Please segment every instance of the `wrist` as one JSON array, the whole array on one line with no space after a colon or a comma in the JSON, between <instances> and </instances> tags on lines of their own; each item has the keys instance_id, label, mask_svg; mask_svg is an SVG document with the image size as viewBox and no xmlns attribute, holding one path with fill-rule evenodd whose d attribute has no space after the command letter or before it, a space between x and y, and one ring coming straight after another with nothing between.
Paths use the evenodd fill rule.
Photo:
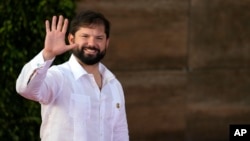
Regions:
<instances>
[{"instance_id":1,"label":"wrist","mask_svg":"<svg viewBox=\"0 0 250 141\"><path fill-rule=\"evenodd\" d=\"M56 55L54 55L50 53L45 50L44 49L42 53L44 60L44 61L51 60L56 57L54 56Z\"/></svg>"}]
</instances>

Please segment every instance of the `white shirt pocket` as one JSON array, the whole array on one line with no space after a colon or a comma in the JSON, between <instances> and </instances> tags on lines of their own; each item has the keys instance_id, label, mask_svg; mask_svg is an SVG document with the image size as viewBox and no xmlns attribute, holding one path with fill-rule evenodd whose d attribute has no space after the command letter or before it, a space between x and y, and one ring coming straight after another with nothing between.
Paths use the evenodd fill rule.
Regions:
<instances>
[{"instance_id":1,"label":"white shirt pocket","mask_svg":"<svg viewBox=\"0 0 250 141\"><path fill-rule=\"evenodd\" d=\"M71 117L77 121L81 121L84 120L84 121L90 118L91 107L89 106L91 106L90 97L82 94L71 94L70 105L70 110L69 112Z\"/></svg>"}]
</instances>

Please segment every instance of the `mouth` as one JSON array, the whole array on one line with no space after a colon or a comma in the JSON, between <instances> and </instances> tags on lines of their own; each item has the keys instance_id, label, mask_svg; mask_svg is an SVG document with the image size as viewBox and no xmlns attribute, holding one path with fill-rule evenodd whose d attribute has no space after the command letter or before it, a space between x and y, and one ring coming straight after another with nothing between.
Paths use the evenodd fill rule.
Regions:
<instances>
[{"instance_id":1,"label":"mouth","mask_svg":"<svg viewBox=\"0 0 250 141\"><path fill-rule=\"evenodd\" d=\"M84 48L84 52L87 54L97 54L99 50L95 48L94 48L86 47L88 48Z\"/></svg>"}]
</instances>

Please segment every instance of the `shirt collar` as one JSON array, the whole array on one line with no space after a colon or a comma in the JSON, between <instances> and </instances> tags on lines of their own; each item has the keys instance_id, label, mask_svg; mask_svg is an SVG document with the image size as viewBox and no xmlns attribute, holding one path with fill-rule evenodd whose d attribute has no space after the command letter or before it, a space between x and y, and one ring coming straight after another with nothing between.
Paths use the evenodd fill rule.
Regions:
<instances>
[{"instance_id":1,"label":"shirt collar","mask_svg":"<svg viewBox=\"0 0 250 141\"><path fill-rule=\"evenodd\" d=\"M75 56L72 54L70 57L69 61L69 65L75 79L76 80L80 78L80 77L88 74L86 70L79 64ZM105 83L113 79L115 79L115 78L114 74L110 71L101 63L99 63L99 70L102 75L103 79L104 84Z\"/></svg>"},{"instance_id":2,"label":"shirt collar","mask_svg":"<svg viewBox=\"0 0 250 141\"><path fill-rule=\"evenodd\" d=\"M69 61L69 65L75 79L76 80L80 78L82 76L88 74L85 69L82 68L82 67L78 62L75 56L72 54L70 57Z\"/></svg>"},{"instance_id":3,"label":"shirt collar","mask_svg":"<svg viewBox=\"0 0 250 141\"><path fill-rule=\"evenodd\" d=\"M103 81L104 84L114 79L115 79L115 75L101 63L99 63L99 70L102 75Z\"/></svg>"}]
</instances>

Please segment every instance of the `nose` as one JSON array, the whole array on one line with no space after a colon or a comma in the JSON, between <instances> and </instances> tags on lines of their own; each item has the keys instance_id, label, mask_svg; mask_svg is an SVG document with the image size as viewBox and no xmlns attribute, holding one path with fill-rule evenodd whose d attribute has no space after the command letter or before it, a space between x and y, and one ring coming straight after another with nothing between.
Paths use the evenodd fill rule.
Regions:
<instances>
[{"instance_id":1,"label":"nose","mask_svg":"<svg viewBox=\"0 0 250 141\"><path fill-rule=\"evenodd\" d=\"M95 38L91 37L88 39L88 46L95 46Z\"/></svg>"}]
</instances>

